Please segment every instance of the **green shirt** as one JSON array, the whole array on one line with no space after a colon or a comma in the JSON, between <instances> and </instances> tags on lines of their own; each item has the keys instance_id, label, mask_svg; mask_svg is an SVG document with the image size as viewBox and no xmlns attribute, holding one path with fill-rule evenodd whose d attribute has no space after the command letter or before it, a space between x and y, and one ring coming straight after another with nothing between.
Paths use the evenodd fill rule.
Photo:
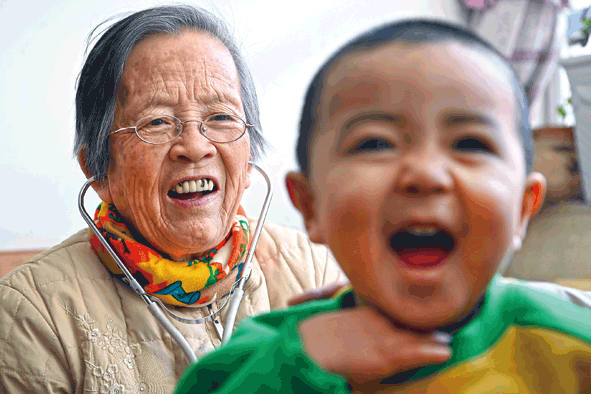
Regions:
<instances>
[{"instance_id":1,"label":"green shirt","mask_svg":"<svg viewBox=\"0 0 591 394\"><path fill-rule=\"evenodd\" d=\"M591 391L591 311L550 294L530 288L519 282L496 276L490 283L478 314L456 332L451 343L453 357L446 363L416 369L384 380L371 390L388 393L505 393L582 393ZM244 320L228 343L187 368L179 382L176 393L349 393L349 387L344 378L323 370L303 352L297 329L298 322L316 314L342 309L352 293L348 292L334 299L311 302L285 310L277 311Z\"/></svg>"}]
</instances>

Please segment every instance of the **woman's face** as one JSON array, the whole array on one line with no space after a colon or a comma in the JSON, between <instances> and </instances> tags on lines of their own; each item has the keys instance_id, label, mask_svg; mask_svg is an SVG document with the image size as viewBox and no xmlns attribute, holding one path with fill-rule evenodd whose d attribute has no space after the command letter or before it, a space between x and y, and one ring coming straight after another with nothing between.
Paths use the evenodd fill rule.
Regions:
<instances>
[{"instance_id":1,"label":"woman's face","mask_svg":"<svg viewBox=\"0 0 591 394\"><path fill-rule=\"evenodd\" d=\"M184 123L182 134L176 140L160 145L153 145L143 142L132 132L122 132L110 136L111 161L106 183L99 193L104 201L115 205L124 218L156 249L167 254L174 260L184 260L200 254L217 245L229 231L244 191L250 184L250 173L248 164L250 143L248 133L238 140L230 143L214 143L205 138L198 129L198 123ZM234 114L244 119L239 80L234 62L227 48L217 39L203 32L187 31L177 36L161 34L148 37L135 46L126 63L115 116L114 129L132 126L141 118L155 114L173 115L182 121L201 120L212 114ZM198 184L203 179L214 184L213 192L175 193L175 187L180 183L193 180Z\"/></svg>"}]
</instances>

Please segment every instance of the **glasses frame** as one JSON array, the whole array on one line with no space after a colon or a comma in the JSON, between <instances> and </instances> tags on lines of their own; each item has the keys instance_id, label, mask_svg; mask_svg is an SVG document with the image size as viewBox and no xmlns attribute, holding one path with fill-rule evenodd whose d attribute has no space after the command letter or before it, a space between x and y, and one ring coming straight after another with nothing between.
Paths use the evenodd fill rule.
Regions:
<instances>
[{"instance_id":1,"label":"glasses frame","mask_svg":"<svg viewBox=\"0 0 591 394\"><path fill-rule=\"evenodd\" d=\"M172 115L159 114L147 116L142 118L138 120L134 126L126 127L110 132L108 136L127 130L133 130L137 137L142 141L148 144L155 145L160 145L168 143L173 141L179 137L182 133L184 129L183 125L186 123L198 123L198 129L202 135L210 141L216 143L228 143L236 141L241 138L246 132L246 131L251 128L255 126L248 123L243 119L237 115L221 113L222 114L214 114L210 116L227 115L232 116L237 118L241 120L245 125L244 130L241 135L234 139L229 141L217 141L209 137L203 129L203 121L199 120L192 120L182 121L178 118ZM151 142L146 140L139 135L137 127L140 122L145 119L151 117L168 117L173 118L180 123L180 132L175 137L170 140L163 142Z\"/></svg>"}]
</instances>

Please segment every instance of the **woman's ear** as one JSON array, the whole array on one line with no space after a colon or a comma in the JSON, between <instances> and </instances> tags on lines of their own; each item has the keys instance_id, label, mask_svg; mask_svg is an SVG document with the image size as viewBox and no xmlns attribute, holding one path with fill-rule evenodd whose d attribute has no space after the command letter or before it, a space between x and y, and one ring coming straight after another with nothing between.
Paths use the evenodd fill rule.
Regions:
<instances>
[{"instance_id":1,"label":"woman's ear","mask_svg":"<svg viewBox=\"0 0 591 394\"><path fill-rule=\"evenodd\" d=\"M245 176L245 185L244 189L248 189L250 187L251 183L251 179L252 173L254 169L252 165L250 165L251 161L248 161L247 164L247 168Z\"/></svg>"},{"instance_id":2,"label":"woman's ear","mask_svg":"<svg viewBox=\"0 0 591 394\"><path fill-rule=\"evenodd\" d=\"M108 185L108 178L100 182L96 181L92 185L93 188L99 196L101 200L108 204L112 204L113 202ZM89 179L92 175L92 174L87 165L86 158L86 146L83 146L78 153L78 160L81 168L87 179Z\"/></svg>"},{"instance_id":3,"label":"woman's ear","mask_svg":"<svg viewBox=\"0 0 591 394\"><path fill-rule=\"evenodd\" d=\"M522 202L521 220L519 228L519 236L523 239L525 235L529 221L540 209L543 204L546 191L546 179L540 172L532 172L527 176L525 189Z\"/></svg>"},{"instance_id":4,"label":"woman's ear","mask_svg":"<svg viewBox=\"0 0 591 394\"><path fill-rule=\"evenodd\" d=\"M299 172L289 172L286 176L286 186L292 203L298 211L302 214L308 235L311 241L317 243L326 243L319 225L315 207L315 201L308 178L303 174Z\"/></svg>"}]
</instances>

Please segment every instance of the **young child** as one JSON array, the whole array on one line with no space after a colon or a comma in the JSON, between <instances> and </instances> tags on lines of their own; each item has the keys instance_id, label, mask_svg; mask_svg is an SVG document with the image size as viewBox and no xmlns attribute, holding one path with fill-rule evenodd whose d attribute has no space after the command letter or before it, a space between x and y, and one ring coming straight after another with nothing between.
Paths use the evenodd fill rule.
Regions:
<instances>
[{"instance_id":1,"label":"young child","mask_svg":"<svg viewBox=\"0 0 591 394\"><path fill-rule=\"evenodd\" d=\"M329 300L316 301L244 321L229 343L189 368L180 382L178 392L296 392L465 393L582 393L591 391L591 311L498 274L520 246L530 218L544 201L545 181L541 174L532 172L533 151L526 100L511 68L493 48L469 32L442 22L414 20L395 23L370 32L349 43L328 60L310 84L302 116L298 152L301 172L288 174L287 181L293 203L302 214L311 240L328 245L354 287ZM351 312L370 308L390 326L423 336L437 331L449 335L452 355L445 363L418 368L383 378L380 371L359 379L340 372L347 367L335 350L359 344L362 356L377 349L366 347L366 337L384 332L383 324L369 324L359 315L348 323L334 317L348 307Z\"/></svg>"}]
</instances>

